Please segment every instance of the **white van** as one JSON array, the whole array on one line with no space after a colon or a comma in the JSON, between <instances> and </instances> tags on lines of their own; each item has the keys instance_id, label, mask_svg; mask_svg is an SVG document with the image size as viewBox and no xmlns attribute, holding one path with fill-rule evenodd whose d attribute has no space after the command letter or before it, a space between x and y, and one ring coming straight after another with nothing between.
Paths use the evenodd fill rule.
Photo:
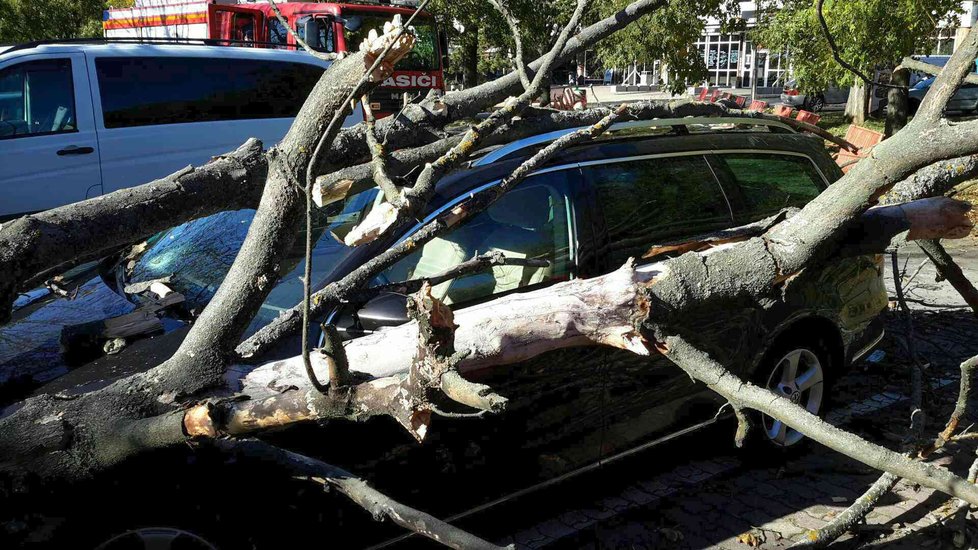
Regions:
<instances>
[{"instance_id":1,"label":"white van","mask_svg":"<svg viewBox=\"0 0 978 550\"><path fill-rule=\"evenodd\" d=\"M161 178L190 164L197 165L237 147L249 137L260 138L267 148L281 140L311 89L329 63L303 52L267 49L177 44L116 43L78 43L27 44L0 49L0 219L56 207ZM356 109L345 125L357 123L363 117Z\"/></svg>"}]
</instances>

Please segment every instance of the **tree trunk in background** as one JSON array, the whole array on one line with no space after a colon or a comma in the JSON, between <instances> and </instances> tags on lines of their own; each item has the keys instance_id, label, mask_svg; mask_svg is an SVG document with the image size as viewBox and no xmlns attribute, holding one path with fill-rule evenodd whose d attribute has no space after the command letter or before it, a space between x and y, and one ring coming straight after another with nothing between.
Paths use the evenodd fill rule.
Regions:
<instances>
[{"instance_id":1,"label":"tree trunk in background","mask_svg":"<svg viewBox=\"0 0 978 550\"><path fill-rule=\"evenodd\" d=\"M849 97L846 105L845 114L846 119L855 124L860 124L864 123L866 119L867 95L867 87L863 84L859 84L851 87Z\"/></svg>"},{"instance_id":2,"label":"tree trunk in background","mask_svg":"<svg viewBox=\"0 0 978 550\"><path fill-rule=\"evenodd\" d=\"M462 45L462 72L463 84L465 88L469 88L477 86L479 82L478 68L479 54L478 27L472 26L466 30L465 38Z\"/></svg>"},{"instance_id":3,"label":"tree trunk in background","mask_svg":"<svg viewBox=\"0 0 978 550\"><path fill-rule=\"evenodd\" d=\"M886 110L886 118L884 136L890 137L901 129L907 124L908 118L908 89L910 76L910 72L907 68L898 67L893 72L891 78L891 84L904 87L899 89L893 88L888 90L888 100Z\"/></svg>"},{"instance_id":4,"label":"tree trunk in background","mask_svg":"<svg viewBox=\"0 0 978 550\"><path fill-rule=\"evenodd\" d=\"M540 94L538 98L539 104L542 107L547 107L550 105L551 91L551 87L553 83L550 74L544 80Z\"/></svg>"}]
</instances>

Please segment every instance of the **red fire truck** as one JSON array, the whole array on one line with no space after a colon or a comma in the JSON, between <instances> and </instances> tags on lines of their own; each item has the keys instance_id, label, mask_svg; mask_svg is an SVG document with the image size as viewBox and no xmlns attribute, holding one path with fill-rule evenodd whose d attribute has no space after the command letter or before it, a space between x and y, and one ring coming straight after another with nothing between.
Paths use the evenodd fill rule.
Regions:
<instances>
[{"instance_id":1,"label":"red fire truck","mask_svg":"<svg viewBox=\"0 0 978 550\"><path fill-rule=\"evenodd\" d=\"M106 38L166 40L171 39L175 41L193 39L209 41L215 44L244 47L296 48L295 40L276 16L270 5L262 2L240 3L236 0L137 0L132 8L106 10L102 19ZM371 28L382 32L384 22L399 13L405 21L414 11L411 0L391 0L391 3L334 3L284 2L276 4L290 27L312 47L323 52L355 52ZM444 87L444 70L447 60L447 43L444 33L438 33L433 16L421 11L412 23L417 35L417 42L412 52L397 64L395 73L370 95L371 108L380 116L398 111L406 101L425 94L431 89Z\"/></svg>"}]
</instances>

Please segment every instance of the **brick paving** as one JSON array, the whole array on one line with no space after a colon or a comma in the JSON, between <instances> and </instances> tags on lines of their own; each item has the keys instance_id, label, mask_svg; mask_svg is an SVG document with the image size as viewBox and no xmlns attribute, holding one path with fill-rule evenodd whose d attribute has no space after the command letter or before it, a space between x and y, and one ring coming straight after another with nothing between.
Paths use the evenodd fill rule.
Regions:
<instances>
[{"instance_id":1,"label":"brick paving","mask_svg":"<svg viewBox=\"0 0 978 550\"><path fill-rule=\"evenodd\" d=\"M751 542L764 549L788 547L839 514L874 482L880 473L817 444L810 444L798 458L761 465L743 453L731 452L699 459L651 474L620 487L593 491L592 506L565 512L534 525L524 526L499 542L522 548L573 549L705 549L742 550L750 548L741 535L752 533ZM888 336L881 345L887 357L879 363L857 367L837 383L827 420L892 448L897 448L909 422L908 358L901 338L904 328L903 319L893 312L886 314ZM978 547L978 533L971 518L969 530L960 532L948 515L952 502L942 494L902 482L883 498L864 523L837 541L831 548L888 548L897 549ZM915 302L913 306L917 349L929 362L925 402L929 434L940 431L957 395L959 361L978 353L978 324L966 310L951 308L930 308ZM933 267L926 264L907 286L912 299L942 304L959 303L961 299L947 292L947 283L935 283ZM964 476L975 454L975 443L950 443L945 453L936 453L933 460ZM913 255L905 271L911 275L921 261Z\"/></svg>"}]
</instances>

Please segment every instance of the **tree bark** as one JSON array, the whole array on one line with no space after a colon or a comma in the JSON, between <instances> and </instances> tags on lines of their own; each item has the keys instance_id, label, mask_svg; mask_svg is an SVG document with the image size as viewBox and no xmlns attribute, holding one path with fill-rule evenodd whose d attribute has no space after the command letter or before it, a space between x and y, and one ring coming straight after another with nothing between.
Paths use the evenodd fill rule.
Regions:
<instances>
[{"instance_id":1,"label":"tree bark","mask_svg":"<svg viewBox=\"0 0 978 550\"><path fill-rule=\"evenodd\" d=\"M866 113L867 89L864 83L858 83L850 87L850 92L845 110L845 117L851 122L858 125L864 123L866 119Z\"/></svg>"},{"instance_id":2,"label":"tree bark","mask_svg":"<svg viewBox=\"0 0 978 550\"><path fill-rule=\"evenodd\" d=\"M903 67L897 67L893 72L891 78L890 83L894 85L901 86L903 88L890 88L888 91L888 97L886 110L885 137L889 137L902 129L907 123L909 110L908 101L908 91L910 76L910 70Z\"/></svg>"}]
</instances>

